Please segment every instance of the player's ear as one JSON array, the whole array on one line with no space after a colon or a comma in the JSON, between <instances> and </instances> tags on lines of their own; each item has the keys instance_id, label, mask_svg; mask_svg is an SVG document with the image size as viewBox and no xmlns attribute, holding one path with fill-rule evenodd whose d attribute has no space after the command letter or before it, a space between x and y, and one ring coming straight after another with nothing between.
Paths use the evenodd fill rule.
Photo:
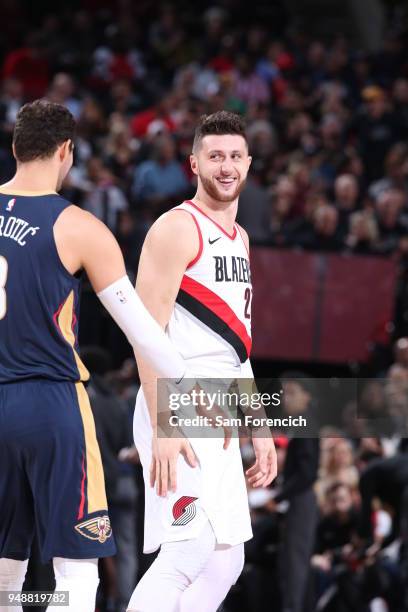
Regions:
<instances>
[{"instance_id":1,"label":"player's ear","mask_svg":"<svg viewBox=\"0 0 408 612\"><path fill-rule=\"evenodd\" d=\"M192 172L196 175L198 175L198 165L196 156L193 154L191 154L190 157L190 163Z\"/></svg>"},{"instance_id":2,"label":"player's ear","mask_svg":"<svg viewBox=\"0 0 408 612\"><path fill-rule=\"evenodd\" d=\"M13 157L17 160L16 152L15 149L15 145L13 141L12 145L12 149Z\"/></svg>"},{"instance_id":3,"label":"player's ear","mask_svg":"<svg viewBox=\"0 0 408 612\"><path fill-rule=\"evenodd\" d=\"M59 148L59 157L61 162L67 157L68 157L73 148L72 146L72 142L69 138L61 144Z\"/></svg>"},{"instance_id":4,"label":"player's ear","mask_svg":"<svg viewBox=\"0 0 408 612\"><path fill-rule=\"evenodd\" d=\"M248 156L248 170L252 162L252 156Z\"/></svg>"}]
</instances>

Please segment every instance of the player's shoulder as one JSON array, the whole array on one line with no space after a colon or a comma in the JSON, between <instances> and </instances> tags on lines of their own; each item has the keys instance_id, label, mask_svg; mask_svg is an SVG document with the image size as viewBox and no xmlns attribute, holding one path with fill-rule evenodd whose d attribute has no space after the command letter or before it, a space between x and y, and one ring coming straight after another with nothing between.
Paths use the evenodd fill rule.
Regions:
<instances>
[{"instance_id":1,"label":"player's shoulder","mask_svg":"<svg viewBox=\"0 0 408 612\"><path fill-rule=\"evenodd\" d=\"M197 232L195 222L193 217L186 209L175 207L164 213L154 222L149 231L150 236L163 238L168 237L172 238L177 237L177 240L184 240L191 235L195 236Z\"/></svg>"},{"instance_id":2,"label":"player's shoulder","mask_svg":"<svg viewBox=\"0 0 408 612\"><path fill-rule=\"evenodd\" d=\"M108 234L110 234L110 231L103 222L91 213L74 204L69 202L59 216L55 224L54 229L56 232L61 233L76 240L96 240L101 239Z\"/></svg>"},{"instance_id":3,"label":"player's shoulder","mask_svg":"<svg viewBox=\"0 0 408 612\"><path fill-rule=\"evenodd\" d=\"M236 223L237 228L241 235L245 245L248 251L249 251L249 236L247 232L240 224Z\"/></svg>"},{"instance_id":4,"label":"player's shoulder","mask_svg":"<svg viewBox=\"0 0 408 612\"><path fill-rule=\"evenodd\" d=\"M200 246L200 239L194 219L191 214L181 208L173 208L161 215L152 225L146 237L145 248L152 249L157 253L167 254L171 251L173 255L177 252L183 257L194 258Z\"/></svg>"}]
</instances>

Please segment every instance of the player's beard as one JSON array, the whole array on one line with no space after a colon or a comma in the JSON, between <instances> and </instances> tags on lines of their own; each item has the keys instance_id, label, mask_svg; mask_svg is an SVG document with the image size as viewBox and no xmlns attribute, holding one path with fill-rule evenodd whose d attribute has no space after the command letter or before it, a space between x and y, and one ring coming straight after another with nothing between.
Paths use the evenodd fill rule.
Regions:
<instances>
[{"instance_id":1,"label":"player's beard","mask_svg":"<svg viewBox=\"0 0 408 612\"><path fill-rule=\"evenodd\" d=\"M230 193L224 193L220 190L217 187L212 180L202 175L199 175L200 180L203 187L206 192L213 200L226 203L231 202L237 199L245 186L246 180L238 181L234 191Z\"/></svg>"}]
</instances>

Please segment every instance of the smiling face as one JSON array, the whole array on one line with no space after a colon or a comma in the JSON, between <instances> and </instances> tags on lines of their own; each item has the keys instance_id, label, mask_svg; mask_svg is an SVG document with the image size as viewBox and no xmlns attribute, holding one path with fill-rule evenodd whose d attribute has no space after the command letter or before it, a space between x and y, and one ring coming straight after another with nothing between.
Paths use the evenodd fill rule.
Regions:
<instances>
[{"instance_id":1,"label":"smiling face","mask_svg":"<svg viewBox=\"0 0 408 612\"><path fill-rule=\"evenodd\" d=\"M212 200L226 203L236 201L244 186L251 161L245 139L241 136L236 134L228 134L224 135L208 135L202 138L198 146L190 158L192 172L197 175L199 190L201 187Z\"/></svg>"}]
</instances>

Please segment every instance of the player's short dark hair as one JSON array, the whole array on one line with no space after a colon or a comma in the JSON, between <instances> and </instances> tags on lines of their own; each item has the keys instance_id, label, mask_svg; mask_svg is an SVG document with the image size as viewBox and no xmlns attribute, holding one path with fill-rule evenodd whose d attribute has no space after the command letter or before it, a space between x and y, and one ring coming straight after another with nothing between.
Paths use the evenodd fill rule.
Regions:
<instances>
[{"instance_id":1,"label":"player's short dark hair","mask_svg":"<svg viewBox=\"0 0 408 612\"><path fill-rule=\"evenodd\" d=\"M62 105L41 99L24 105L18 112L13 134L13 143L16 157L19 162L27 162L39 159L46 159L51 157L62 143L68 140L73 140L75 132L75 122L74 118L68 109Z\"/></svg>"},{"instance_id":2,"label":"player's short dark hair","mask_svg":"<svg viewBox=\"0 0 408 612\"><path fill-rule=\"evenodd\" d=\"M218 111L210 115L202 115L196 128L193 146L193 151L197 150L203 138L208 135L241 135L247 143L245 120L236 113L225 111Z\"/></svg>"}]
</instances>

